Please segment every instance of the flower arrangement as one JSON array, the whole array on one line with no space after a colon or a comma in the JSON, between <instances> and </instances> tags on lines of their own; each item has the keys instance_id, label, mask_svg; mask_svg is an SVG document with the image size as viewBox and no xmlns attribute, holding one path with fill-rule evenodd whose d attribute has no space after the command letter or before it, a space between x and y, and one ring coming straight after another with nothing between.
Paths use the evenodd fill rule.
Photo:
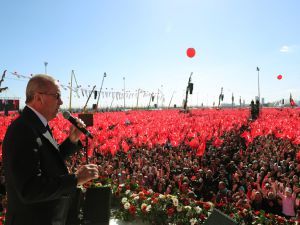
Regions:
<instances>
[{"instance_id":1,"label":"flower arrangement","mask_svg":"<svg viewBox=\"0 0 300 225\"><path fill-rule=\"evenodd\" d=\"M227 214L232 218L239 224L263 225L294 225L295 221L293 220L289 220L281 216L270 214L262 210L260 211L254 211L250 210L240 207L235 207L231 204L227 204L221 203L220 204L216 204L215 207L217 208L226 214Z\"/></svg>"},{"instance_id":2,"label":"flower arrangement","mask_svg":"<svg viewBox=\"0 0 300 225\"><path fill-rule=\"evenodd\" d=\"M135 192L131 190L126 190L121 200L121 207L119 211L117 211L115 215L118 219L126 221L131 221L139 218L143 221L152 224L176 224L178 225L183 224L187 224L196 225L201 224L207 219L210 214L213 207L211 203L193 200L186 198L179 198L175 195L154 193L151 189L149 190L143 190L139 192Z\"/></svg>"},{"instance_id":3,"label":"flower arrangement","mask_svg":"<svg viewBox=\"0 0 300 225\"><path fill-rule=\"evenodd\" d=\"M266 213L262 210L260 211L258 211L254 212L254 222L251 224L256 225L288 225L295 224L295 221L293 220L289 220L283 217L276 215Z\"/></svg>"},{"instance_id":4,"label":"flower arrangement","mask_svg":"<svg viewBox=\"0 0 300 225\"><path fill-rule=\"evenodd\" d=\"M141 220L147 224L162 225L199 225L204 223L211 213L214 207L228 215L240 225L290 225L295 225L295 220L287 220L286 218L276 215L266 213L263 211L254 211L243 208L239 208L230 203L219 203L215 205L210 202L199 201L183 196L179 196L167 194L161 194L154 192L150 189L150 190L141 189L138 185L134 186L134 189L130 189L129 180L127 183L118 185L112 185L113 194L119 197L121 206L119 210L115 211L113 216L123 221L128 221Z\"/></svg>"}]
</instances>

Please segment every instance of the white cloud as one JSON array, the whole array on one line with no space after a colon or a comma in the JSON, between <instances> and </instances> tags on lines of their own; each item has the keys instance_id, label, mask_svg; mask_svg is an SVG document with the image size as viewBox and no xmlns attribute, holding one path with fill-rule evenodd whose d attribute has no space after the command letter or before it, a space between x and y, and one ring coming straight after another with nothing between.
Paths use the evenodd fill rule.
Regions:
<instances>
[{"instance_id":1,"label":"white cloud","mask_svg":"<svg viewBox=\"0 0 300 225\"><path fill-rule=\"evenodd\" d=\"M285 53L290 53L294 52L299 51L299 47L300 47L299 45L284 45L280 48L280 52Z\"/></svg>"},{"instance_id":2,"label":"white cloud","mask_svg":"<svg viewBox=\"0 0 300 225\"><path fill-rule=\"evenodd\" d=\"M290 47L286 45L285 45L281 47L280 52L285 53L289 53L291 51L291 47Z\"/></svg>"}]
</instances>

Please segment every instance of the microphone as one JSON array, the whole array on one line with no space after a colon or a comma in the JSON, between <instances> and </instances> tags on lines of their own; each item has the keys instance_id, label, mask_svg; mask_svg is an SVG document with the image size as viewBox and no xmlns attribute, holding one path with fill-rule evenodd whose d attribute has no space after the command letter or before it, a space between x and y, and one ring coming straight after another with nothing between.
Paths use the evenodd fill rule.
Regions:
<instances>
[{"instance_id":1,"label":"microphone","mask_svg":"<svg viewBox=\"0 0 300 225\"><path fill-rule=\"evenodd\" d=\"M94 137L91 134L86 128L80 127L77 125L77 120L73 117L69 111L64 111L63 113L63 117L66 119L78 129L84 134L88 137L92 139Z\"/></svg>"}]
</instances>

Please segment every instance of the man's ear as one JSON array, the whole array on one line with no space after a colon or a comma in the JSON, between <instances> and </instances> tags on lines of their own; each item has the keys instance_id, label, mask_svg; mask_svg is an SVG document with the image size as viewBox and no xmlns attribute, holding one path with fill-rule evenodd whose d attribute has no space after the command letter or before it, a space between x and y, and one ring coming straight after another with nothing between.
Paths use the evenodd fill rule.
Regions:
<instances>
[{"instance_id":1,"label":"man's ear","mask_svg":"<svg viewBox=\"0 0 300 225\"><path fill-rule=\"evenodd\" d=\"M34 100L36 103L40 103L43 104L44 102L44 100L41 94L36 93L34 96Z\"/></svg>"}]
</instances>

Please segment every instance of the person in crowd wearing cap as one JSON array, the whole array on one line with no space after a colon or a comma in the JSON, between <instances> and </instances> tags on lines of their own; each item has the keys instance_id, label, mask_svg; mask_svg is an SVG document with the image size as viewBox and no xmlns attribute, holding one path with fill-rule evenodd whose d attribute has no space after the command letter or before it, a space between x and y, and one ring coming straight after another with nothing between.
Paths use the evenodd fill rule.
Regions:
<instances>
[{"instance_id":1,"label":"person in crowd wearing cap","mask_svg":"<svg viewBox=\"0 0 300 225\"><path fill-rule=\"evenodd\" d=\"M94 164L83 165L73 175L69 172L64 160L70 155L81 149L81 145L79 140L81 132L73 126L70 127L69 137L59 145L52 136L52 132L48 126L48 122L56 117L60 106L63 104L58 82L50 76L46 75L36 75L29 80L26 90L26 106L19 118L13 121L7 130L3 143L3 157L8 204L6 218L6 224L11 225L64 225L66 221L71 201L72 194L76 191L77 185L81 185L93 179L98 178L98 166ZM85 125L81 120L77 119L78 127L85 127Z\"/></svg>"}]
</instances>

